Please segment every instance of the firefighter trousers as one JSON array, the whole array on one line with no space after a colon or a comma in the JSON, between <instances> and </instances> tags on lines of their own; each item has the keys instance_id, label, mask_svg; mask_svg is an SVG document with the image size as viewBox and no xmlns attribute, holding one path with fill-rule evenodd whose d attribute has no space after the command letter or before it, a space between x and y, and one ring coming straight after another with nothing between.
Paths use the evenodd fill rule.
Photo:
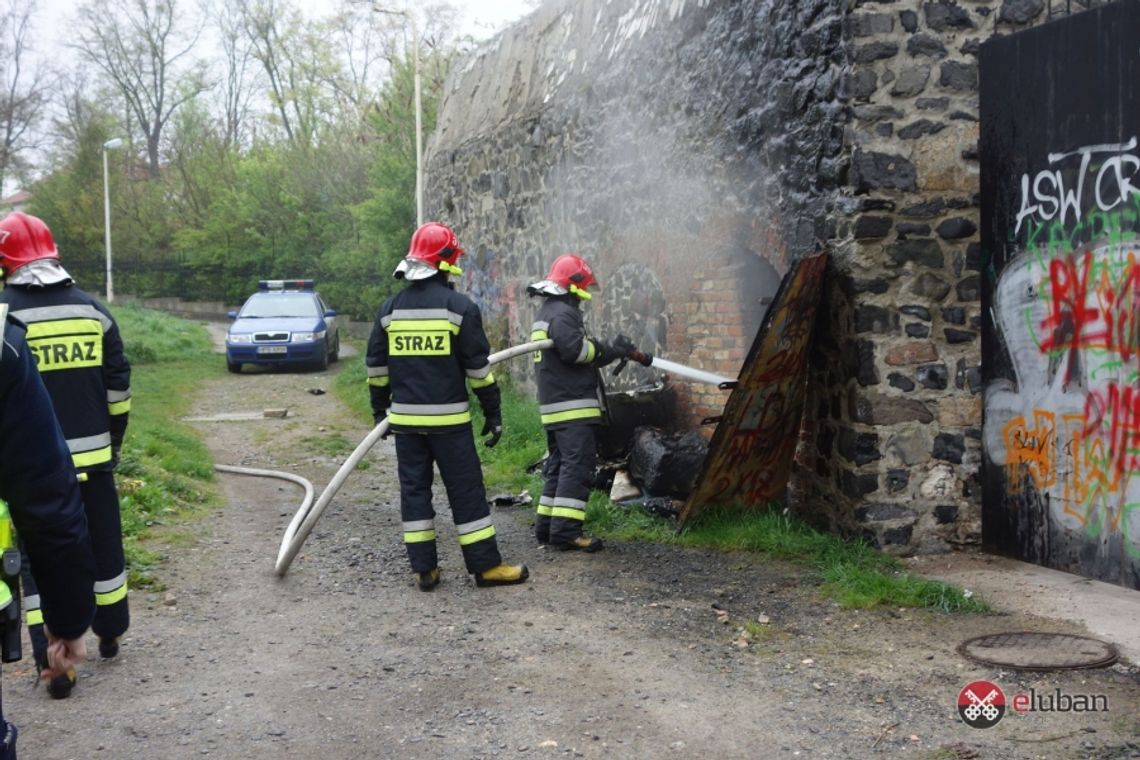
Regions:
<instances>
[{"instance_id":1,"label":"firefighter trousers","mask_svg":"<svg viewBox=\"0 0 1140 760\"><path fill-rule=\"evenodd\" d=\"M79 482L96 564L96 580L94 590L96 601L96 612L91 630L102 640L120 637L129 628L129 608L119 500L112 471L96 471L86 473L86 479ZM21 571L29 636L37 664L46 662L47 640L44 630L38 590L25 555Z\"/></svg>"},{"instance_id":2,"label":"firefighter trousers","mask_svg":"<svg viewBox=\"0 0 1140 760\"><path fill-rule=\"evenodd\" d=\"M554 430L547 430L548 456L543 467L544 487L537 509L535 527L536 539L541 543L559 544L572 541L582 535L587 503L595 477L596 459L596 426L591 424L576 424Z\"/></svg>"},{"instance_id":3,"label":"firefighter trousers","mask_svg":"<svg viewBox=\"0 0 1140 760\"><path fill-rule=\"evenodd\" d=\"M470 426L450 432L432 433L395 433L397 465L400 487L403 536L413 572L427 572L439 566L434 521L436 515L432 501L433 466L438 466L451 509L467 572L475 575L502 563L483 482L481 465L475 447L472 430Z\"/></svg>"}]
</instances>

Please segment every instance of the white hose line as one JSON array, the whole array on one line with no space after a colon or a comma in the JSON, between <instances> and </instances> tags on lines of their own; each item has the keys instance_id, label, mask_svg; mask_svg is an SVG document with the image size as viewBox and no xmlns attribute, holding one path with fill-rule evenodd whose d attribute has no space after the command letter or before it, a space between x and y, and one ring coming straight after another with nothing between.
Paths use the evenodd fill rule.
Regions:
<instances>
[{"instance_id":1,"label":"white hose line","mask_svg":"<svg viewBox=\"0 0 1140 760\"><path fill-rule=\"evenodd\" d=\"M275 567L278 576L283 577L323 512L349 475L368 452L388 429L388 419L380 422L361 442L339 469L311 508L306 503L294 516L283 537ZM489 363L493 365L520 355L552 347L552 340L543 340L517 345L489 355Z\"/></svg>"},{"instance_id":2,"label":"white hose line","mask_svg":"<svg viewBox=\"0 0 1140 760\"><path fill-rule=\"evenodd\" d=\"M679 375L694 380L715 385L734 382L732 379L670 361L654 356L651 366L666 372Z\"/></svg>"},{"instance_id":3,"label":"white hose line","mask_svg":"<svg viewBox=\"0 0 1140 760\"><path fill-rule=\"evenodd\" d=\"M234 474L276 478L290 481L302 486L305 492L301 507L287 530L292 531L296 529L296 525L308 510L313 500L315 491L311 482L303 477L286 472L232 466L219 464L215 464L214 469L221 472Z\"/></svg>"}]
</instances>

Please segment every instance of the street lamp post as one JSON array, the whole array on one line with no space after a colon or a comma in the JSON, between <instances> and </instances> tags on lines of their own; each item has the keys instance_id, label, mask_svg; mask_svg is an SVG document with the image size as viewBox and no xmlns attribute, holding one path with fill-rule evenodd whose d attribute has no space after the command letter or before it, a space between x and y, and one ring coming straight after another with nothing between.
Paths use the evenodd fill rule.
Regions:
<instances>
[{"instance_id":1,"label":"street lamp post","mask_svg":"<svg viewBox=\"0 0 1140 760\"><path fill-rule=\"evenodd\" d=\"M418 31L415 15L407 10L391 10L372 5L373 11L386 14L403 16L410 23L412 38L414 78L415 145L416 155L416 179L415 190L417 227L423 223L423 178L421 72Z\"/></svg>"},{"instance_id":2,"label":"street lamp post","mask_svg":"<svg viewBox=\"0 0 1140 760\"><path fill-rule=\"evenodd\" d=\"M115 138L104 142L103 147L103 169L105 228L106 276L106 299L108 303L113 303L114 295L113 289L112 270L111 223L109 196L108 151L121 147L123 143L122 138Z\"/></svg>"}]
</instances>

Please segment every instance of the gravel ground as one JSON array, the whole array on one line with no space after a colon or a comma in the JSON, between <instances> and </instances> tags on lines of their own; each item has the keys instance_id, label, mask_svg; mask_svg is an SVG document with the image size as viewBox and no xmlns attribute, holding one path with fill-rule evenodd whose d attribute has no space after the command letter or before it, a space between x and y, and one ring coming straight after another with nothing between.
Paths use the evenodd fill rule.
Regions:
<instances>
[{"instance_id":1,"label":"gravel ground","mask_svg":"<svg viewBox=\"0 0 1140 760\"><path fill-rule=\"evenodd\" d=\"M743 555L618 542L596 555L557 554L534 546L528 508L494 508L494 517L505 559L530 565L531 580L523 586L481 590L464 574L445 499L437 496L443 585L428 595L414 588L401 543L392 441L381 441L331 504L284 579L272 571L283 531L300 503L301 489L284 481L219 474L224 506L198 526L196 541L168 546L160 572L167 590L132 593L133 621L117 660L87 662L72 699L53 702L34 681L27 660L6 668L5 712L20 726L24 760L230 758L660 758L1140 758L1140 671L1124 663L1105 670L1037 674L995 671L969 663L954 651L962 640L986 633L1017 630L1081 631L1069 625L1016 614L950 616L911 609L843 610L820 595L812 575L802 568ZM220 378L201 391L193 416L232 414L228 421L196 422L218 463L295 472L311 479L319 492L347 454L323 455L318 441L338 433L354 444L368 432L328 394L312 395L306 389L328 386L343 363L322 374L259 372ZM1107 694L1110 712L1009 714L992 730L970 729L958 717L955 699L964 685L978 679L994 680L1007 692ZM288 407L285 419L237 419L233 412Z\"/></svg>"}]
</instances>

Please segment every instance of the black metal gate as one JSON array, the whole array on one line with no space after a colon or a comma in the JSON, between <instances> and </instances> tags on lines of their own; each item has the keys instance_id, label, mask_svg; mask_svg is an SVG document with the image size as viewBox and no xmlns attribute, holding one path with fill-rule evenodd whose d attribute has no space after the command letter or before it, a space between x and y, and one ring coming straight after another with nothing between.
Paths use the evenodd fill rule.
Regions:
<instances>
[{"instance_id":1,"label":"black metal gate","mask_svg":"<svg viewBox=\"0 0 1140 760\"><path fill-rule=\"evenodd\" d=\"M981 172L983 303L984 448L983 537L989 547L1021 559L1140 589L1140 142L1140 0L1122 0L984 44L980 50Z\"/></svg>"}]
</instances>

